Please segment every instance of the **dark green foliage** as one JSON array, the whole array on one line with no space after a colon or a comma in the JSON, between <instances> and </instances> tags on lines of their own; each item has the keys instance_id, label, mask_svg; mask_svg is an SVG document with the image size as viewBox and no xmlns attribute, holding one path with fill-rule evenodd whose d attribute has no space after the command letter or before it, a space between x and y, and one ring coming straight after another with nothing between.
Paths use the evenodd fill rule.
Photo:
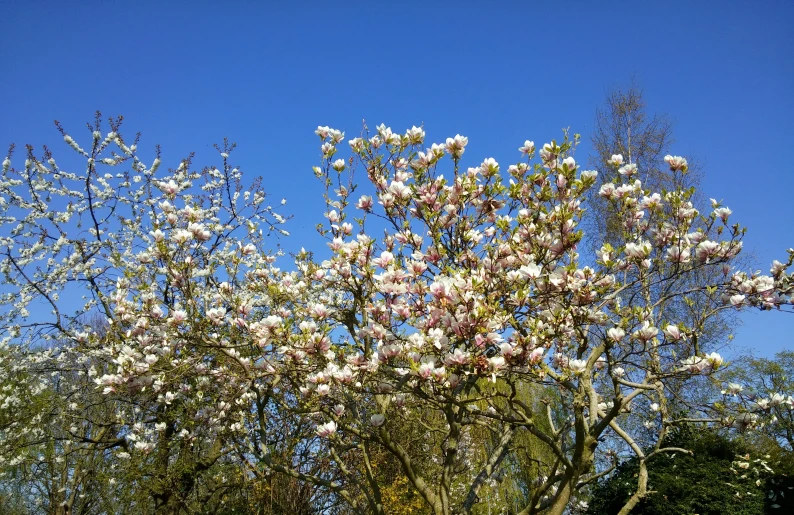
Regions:
<instances>
[{"instance_id":1,"label":"dark green foliage","mask_svg":"<svg viewBox=\"0 0 794 515\"><path fill-rule=\"evenodd\" d=\"M711 515L753 515L767 513L791 513L777 500L767 500L767 492L771 478L755 456L747 456L748 450L740 443L713 432L691 428L679 431L667 440L666 446L682 447L693 450L694 456L681 453L656 455L648 463L649 479L648 488L651 493L636 506L631 514L656 515L675 515L688 514ZM634 458L622 464L614 474L597 485L593 493L588 513L595 514L617 514L637 487L638 460ZM749 464L747 469L740 468L733 463L738 460ZM773 508L774 503L781 507Z\"/></svg>"}]
</instances>

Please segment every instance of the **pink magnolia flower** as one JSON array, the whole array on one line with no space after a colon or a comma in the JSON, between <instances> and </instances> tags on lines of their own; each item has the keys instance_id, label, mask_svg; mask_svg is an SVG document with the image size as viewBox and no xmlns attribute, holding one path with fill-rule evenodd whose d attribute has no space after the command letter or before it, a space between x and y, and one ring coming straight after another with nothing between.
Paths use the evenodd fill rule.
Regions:
<instances>
[{"instance_id":1,"label":"pink magnolia flower","mask_svg":"<svg viewBox=\"0 0 794 515\"><path fill-rule=\"evenodd\" d=\"M686 159L680 156L676 156L666 155L664 159L667 164L669 165L671 170L676 171L681 171L686 172L688 169L688 164Z\"/></svg>"},{"instance_id":2,"label":"pink magnolia flower","mask_svg":"<svg viewBox=\"0 0 794 515\"><path fill-rule=\"evenodd\" d=\"M453 389L455 388L460 384L461 378L462 377L457 374L450 374L448 380L446 384L448 387Z\"/></svg>"},{"instance_id":3,"label":"pink magnolia flower","mask_svg":"<svg viewBox=\"0 0 794 515\"><path fill-rule=\"evenodd\" d=\"M620 168L618 172L622 175L630 178L638 173L638 168L636 164L626 164Z\"/></svg>"},{"instance_id":4,"label":"pink magnolia flower","mask_svg":"<svg viewBox=\"0 0 794 515\"><path fill-rule=\"evenodd\" d=\"M445 277L437 277L435 281L430 286L430 294L435 298L439 300L448 299L452 299L455 295L454 291L456 287L451 278Z\"/></svg>"},{"instance_id":5,"label":"pink magnolia flower","mask_svg":"<svg viewBox=\"0 0 794 515\"><path fill-rule=\"evenodd\" d=\"M769 402L771 406L777 406L786 403L786 397L783 395L779 393L776 392L769 395Z\"/></svg>"},{"instance_id":6,"label":"pink magnolia flower","mask_svg":"<svg viewBox=\"0 0 794 515\"><path fill-rule=\"evenodd\" d=\"M382 268L387 268L390 264L394 262L394 256L391 252L385 251L381 253L380 258L374 258L371 262L376 266Z\"/></svg>"},{"instance_id":7,"label":"pink magnolia flower","mask_svg":"<svg viewBox=\"0 0 794 515\"><path fill-rule=\"evenodd\" d=\"M632 334L636 339L643 341L648 341L655 337L658 333L658 329L656 327L652 326L650 322L644 321L640 329L639 329Z\"/></svg>"},{"instance_id":8,"label":"pink magnolia flower","mask_svg":"<svg viewBox=\"0 0 794 515\"><path fill-rule=\"evenodd\" d=\"M556 368L560 369L568 367L569 359L568 357L561 353L554 353L552 360L552 365Z\"/></svg>"},{"instance_id":9,"label":"pink magnolia flower","mask_svg":"<svg viewBox=\"0 0 794 515\"><path fill-rule=\"evenodd\" d=\"M425 131L421 128L412 125L412 128L407 130L405 135L410 144L422 144L424 140L425 136Z\"/></svg>"},{"instance_id":10,"label":"pink magnolia flower","mask_svg":"<svg viewBox=\"0 0 794 515\"><path fill-rule=\"evenodd\" d=\"M316 430L317 435L323 438L328 438L334 434L337 430L337 424L333 420L323 424L319 425Z\"/></svg>"},{"instance_id":11,"label":"pink magnolia flower","mask_svg":"<svg viewBox=\"0 0 794 515\"><path fill-rule=\"evenodd\" d=\"M605 198L610 200L614 198L616 190L616 186L612 183L609 183L602 185L599 191L599 195Z\"/></svg>"},{"instance_id":12,"label":"pink magnolia flower","mask_svg":"<svg viewBox=\"0 0 794 515\"><path fill-rule=\"evenodd\" d=\"M542 270L536 263L531 263L521 266L518 270L519 274L525 279L537 279L541 274Z\"/></svg>"},{"instance_id":13,"label":"pink magnolia flower","mask_svg":"<svg viewBox=\"0 0 794 515\"><path fill-rule=\"evenodd\" d=\"M521 153L527 155L533 152L535 148L535 145L533 141L527 140L526 139L523 146L518 149Z\"/></svg>"},{"instance_id":14,"label":"pink magnolia flower","mask_svg":"<svg viewBox=\"0 0 794 515\"><path fill-rule=\"evenodd\" d=\"M193 234L189 231L183 229L179 229L171 232L171 240L179 245L185 244L193 239Z\"/></svg>"},{"instance_id":15,"label":"pink magnolia flower","mask_svg":"<svg viewBox=\"0 0 794 515\"><path fill-rule=\"evenodd\" d=\"M497 161L493 158L486 158L480 166L483 175L487 177L491 176L499 172L499 165Z\"/></svg>"},{"instance_id":16,"label":"pink magnolia flower","mask_svg":"<svg viewBox=\"0 0 794 515\"><path fill-rule=\"evenodd\" d=\"M222 306L217 308L213 308L207 311L206 316L216 325L221 325L223 322L226 314L226 310Z\"/></svg>"},{"instance_id":17,"label":"pink magnolia flower","mask_svg":"<svg viewBox=\"0 0 794 515\"><path fill-rule=\"evenodd\" d=\"M721 392L724 395L737 395L743 391L743 386L737 383L729 382L726 386Z\"/></svg>"},{"instance_id":18,"label":"pink magnolia flower","mask_svg":"<svg viewBox=\"0 0 794 515\"><path fill-rule=\"evenodd\" d=\"M679 341L683 336L683 335L679 327L675 325L667 325L663 331L668 340Z\"/></svg>"},{"instance_id":19,"label":"pink magnolia flower","mask_svg":"<svg viewBox=\"0 0 794 515\"><path fill-rule=\"evenodd\" d=\"M640 203L640 206L645 209L654 209L661 206L662 200L660 194L656 193L651 194L653 195L643 197Z\"/></svg>"},{"instance_id":20,"label":"pink magnolia flower","mask_svg":"<svg viewBox=\"0 0 794 515\"><path fill-rule=\"evenodd\" d=\"M553 145L550 143L545 143L542 148L540 152L540 156L544 163L545 164L550 165L552 161L556 161L557 155L561 149L557 146Z\"/></svg>"},{"instance_id":21,"label":"pink magnolia flower","mask_svg":"<svg viewBox=\"0 0 794 515\"><path fill-rule=\"evenodd\" d=\"M627 257L635 259L644 259L648 257L652 249L650 242L644 240L640 240L637 242L630 242L626 244L625 249L625 253Z\"/></svg>"},{"instance_id":22,"label":"pink magnolia flower","mask_svg":"<svg viewBox=\"0 0 794 515\"><path fill-rule=\"evenodd\" d=\"M712 257L715 257L720 249L720 244L716 242L709 240L705 240L697 245L695 252L696 258L701 261L709 262Z\"/></svg>"},{"instance_id":23,"label":"pink magnolia flower","mask_svg":"<svg viewBox=\"0 0 794 515\"><path fill-rule=\"evenodd\" d=\"M384 142L394 145L399 144L401 139L398 135L394 133L390 127L386 127L385 124L381 124L375 128Z\"/></svg>"},{"instance_id":24,"label":"pink magnolia flower","mask_svg":"<svg viewBox=\"0 0 794 515\"><path fill-rule=\"evenodd\" d=\"M666 256L669 261L675 263L688 263L690 260L690 252L689 248L684 246L678 245L674 245L669 247L666 253Z\"/></svg>"},{"instance_id":25,"label":"pink magnolia flower","mask_svg":"<svg viewBox=\"0 0 794 515\"><path fill-rule=\"evenodd\" d=\"M753 413L742 413L733 420L730 425L735 428L743 431L756 425L759 418L757 414Z\"/></svg>"},{"instance_id":26,"label":"pink magnolia flower","mask_svg":"<svg viewBox=\"0 0 794 515\"><path fill-rule=\"evenodd\" d=\"M718 368L723 364L723 360L721 356L717 352L713 352L706 355L705 358L709 363L711 367L716 370Z\"/></svg>"},{"instance_id":27,"label":"pink magnolia flower","mask_svg":"<svg viewBox=\"0 0 794 515\"><path fill-rule=\"evenodd\" d=\"M470 360L470 353L466 352L459 348L455 348L454 351L446 355L444 359L445 366L460 366L468 364Z\"/></svg>"},{"instance_id":28,"label":"pink magnolia flower","mask_svg":"<svg viewBox=\"0 0 794 515\"><path fill-rule=\"evenodd\" d=\"M446 368L442 366L443 367L439 367L432 370L432 376L435 381L440 383L443 382L446 377Z\"/></svg>"},{"instance_id":29,"label":"pink magnolia flower","mask_svg":"<svg viewBox=\"0 0 794 515\"><path fill-rule=\"evenodd\" d=\"M155 242L161 242L165 239L165 234L160 229L156 229L155 231L150 232L150 235L154 238Z\"/></svg>"},{"instance_id":30,"label":"pink magnolia flower","mask_svg":"<svg viewBox=\"0 0 794 515\"><path fill-rule=\"evenodd\" d=\"M529 362L534 364L540 362L545 352L545 348L541 347L537 347L529 353Z\"/></svg>"},{"instance_id":31,"label":"pink magnolia flower","mask_svg":"<svg viewBox=\"0 0 794 515\"><path fill-rule=\"evenodd\" d=\"M704 356L692 356L681 361L683 366L681 370L696 374L709 374L721 366L723 362L723 360L719 354L715 352L713 352Z\"/></svg>"},{"instance_id":32,"label":"pink magnolia flower","mask_svg":"<svg viewBox=\"0 0 794 515\"><path fill-rule=\"evenodd\" d=\"M403 199L407 199L412 196L412 192L410 187L404 184L400 181L394 181L389 185L388 191L397 198Z\"/></svg>"},{"instance_id":33,"label":"pink magnolia flower","mask_svg":"<svg viewBox=\"0 0 794 515\"><path fill-rule=\"evenodd\" d=\"M357 208L368 212L372 209L373 203L373 198L370 196L362 195L358 201Z\"/></svg>"},{"instance_id":34,"label":"pink magnolia flower","mask_svg":"<svg viewBox=\"0 0 794 515\"><path fill-rule=\"evenodd\" d=\"M166 182L161 182L157 183L158 188L169 198L173 198L180 190L180 188L173 179Z\"/></svg>"},{"instance_id":35,"label":"pink magnolia flower","mask_svg":"<svg viewBox=\"0 0 794 515\"><path fill-rule=\"evenodd\" d=\"M571 372L576 375L580 375L586 371L587 360L581 359L573 359L568 361L568 367Z\"/></svg>"},{"instance_id":36,"label":"pink magnolia flower","mask_svg":"<svg viewBox=\"0 0 794 515\"><path fill-rule=\"evenodd\" d=\"M514 344L508 341L504 341L499 345L500 351L503 356L508 359L514 357L516 354L521 352L521 349L516 347Z\"/></svg>"},{"instance_id":37,"label":"pink magnolia flower","mask_svg":"<svg viewBox=\"0 0 794 515\"><path fill-rule=\"evenodd\" d=\"M374 427L378 427L382 426L385 422L385 416L381 414L375 414L370 417L370 422Z\"/></svg>"},{"instance_id":38,"label":"pink magnolia flower","mask_svg":"<svg viewBox=\"0 0 794 515\"><path fill-rule=\"evenodd\" d=\"M635 193L636 186L631 184L624 184L614 189L614 198L621 199L629 197L631 194ZM634 182L639 182L638 180Z\"/></svg>"},{"instance_id":39,"label":"pink magnolia flower","mask_svg":"<svg viewBox=\"0 0 794 515\"><path fill-rule=\"evenodd\" d=\"M729 208L725 207L720 207L716 209L715 209L713 213L716 218L720 218L723 222L727 222L729 217L732 213L732 212Z\"/></svg>"},{"instance_id":40,"label":"pink magnolia flower","mask_svg":"<svg viewBox=\"0 0 794 515\"><path fill-rule=\"evenodd\" d=\"M458 134L453 138L447 138L445 148L446 152L456 159L461 157L465 151L465 148L468 143L468 138Z\"/></svg>"},{"instance_id":41,"label":"pink magnolia flower","mask_svg":"<svg viewBox=\"0 0 794 515\"><path fill-rule=\"evenodd\" d=\"M313 318L319 319L323 319L327 318L330 314L330 310L325 306L319 303L315 303L310 305L310 313Z\"/></svg>"},{"instance_id":42,"label":"pink magnolia flower","mask_svg":"<svg viewBox=\"0 0 794 515\"><path fill-rule=\"evenodd\" d=\"M384 208L392 208L395 204L395 196L391 193L387 191L379 194L378 196L380 204L384 206Z\"/></svg>"},{"instance_id":43,"label":"pink magnolia flower","mask_svg":"<svg viewBox=\"0 0 794 515\"><path fill-rule=\"evenodd\" d=\"M348 142L352 150L357 153L362 151L364 148L364 143L362 138L358 137L352 139Z\"/></svg>"},{"instance_id":44,"label":"pink magnolia flower","mask_svg":"<svg viewBox=\"0 0 794 515\"><path fill-rule=\"evenodd\" d=\"M349 384L353 382L354 377L353 373L353 369L349 365L345 365L345 367L334 372L333 375L334 379L340 383L345 384Z\"/></svg>"},{"instance_id":45,"label":"pink magnolia flower","mask_svg":"<svg viewBox=\"0 0 794 515\"><path fill-rule=\"evenodd\" d=\"M383 362L387 362L393 358L400 355L401 349L400 345L381 345L378 350L378 359Z\"/></svg>"},{"instance_id":46,"label":"pink magnolia flower","mask_svg":"<svg viewBox=\"0 0 794 515\"><path fill-rule=\"evenodd\" d=\"M417 372L420 378L425 379L429 379L432 375L435 368L435 362L433 358L426 358L420 365Z\"/></svg>"},{"instance_id":47,"label":"pink magnolia flower","mask_svg":"<svg viewBox=\"0 0 794 515\"><path fill-rule=\"evenodd\" d=\"M329 394L330 392L330 385L328 384L318 384L316 390L318 395L321 396L325 396Z\"/></svg>"},{"instance_id":48,"label":"pink magnolia flower","mask_svg":"<svg viewBox=\"0 0 794 515\"><path fill-rule=\"evenodd\" d=\"M777 278L787 269L787 265L777 260L774 260L770 269L770 273L773 277Z\"/></svg>"},{"instance_id":49,"label":"pink magnolia flower","mask_svg":"<svg viewBox=\"0 0 794 515\"><path fill-rule=\"evenodd\" d=\"M495 356L488 359L488 367L492 372L496 372L500 370L506 366L506 359L502 356Z\"/></svg>"}]
</instances>

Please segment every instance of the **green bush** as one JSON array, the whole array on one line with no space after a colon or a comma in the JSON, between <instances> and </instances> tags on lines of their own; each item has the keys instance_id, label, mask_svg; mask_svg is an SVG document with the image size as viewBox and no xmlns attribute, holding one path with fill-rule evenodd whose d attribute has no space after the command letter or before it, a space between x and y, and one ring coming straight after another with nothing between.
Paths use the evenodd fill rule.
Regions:
<instances>
[{"instance_id":1,"label":"green bush","mask_svg":"<svg viewBox=\"0 0 794 515\"><path fill-rule=\"evenodd\" d=\"M674 433L667 441L666 446L682 447L693 451L693 456L682 453L656 455L648 461L648 489L650 493L632 510L632 514L655 515L678 515L687 514L710 515L753 515L767 513L790 513L778 498L768 499L767 490L774 478L760 462L758 457L752 456L742 444L717 433L687 428ZM633 458L620 465L616 472L598 484L594 490L588 512L592 514L617 514L636 489L639 466L637 458Z\"/></svg>"}]
</instances>

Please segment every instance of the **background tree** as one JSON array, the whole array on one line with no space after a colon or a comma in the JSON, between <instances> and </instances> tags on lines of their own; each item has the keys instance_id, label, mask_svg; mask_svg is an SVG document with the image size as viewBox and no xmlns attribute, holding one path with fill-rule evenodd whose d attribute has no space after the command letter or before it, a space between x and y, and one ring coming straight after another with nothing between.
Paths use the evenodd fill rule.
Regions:
<instances>
[{"instance_id":1,"label":"background tree","mask_svg":"<svg viewBox=\"0 0 794 515\"><path fill-rule=\"evenodd\" d=\"M794 451L794 351L785 350L777 353L773 359L746 356L738 358L723 379L721 392L725 397L727 403L736 402L742 403L745 409L764 414L764 424L752 436L756 438L765 437L788 452Z\"/></svg>"},{"instance_id":2,"label":"background tree","mask_svg":"<svg viewBox=\"0 0 794 515\"><path fill-rule=\"evenodd\" d=\"M794 456L792 434L794 430L794 383L792 379L794 371L794 352L781 350L773 359L747 356L737 358L722 377L720 382L712 387L712 395L720 401L726 411L741 413L747 423L754 424L756 430L739 432L734 436L759 455L763 455L776 474L769 488L771 503L786 506L788 511L794 510L794 498L791 494L791 489L794 485Z\"/></svg>"},{"instance_id":3,"label":"background tree","mask_svg":"<svg viewBox=\"0 0 794 515\"><path fill-rule=\"evenodd\" d=\"M599 171L599 185L618 182L622 180L618 167L613 166L612 156L621 155L625 164L637 165L638 178L643 181L644 186L655 192L682 186L698 186L700 172L690 163L687 175L679 174L677 178L682 184L674 184L674 175L662 165L664 155L670 153L673 143L673 123L667 115L649 114L642 89L633 78L626 87L616 87L606 92L605 105L596 110L594 127L590 137L592 152L588 160L588 165ZM593 203L589 209L596 214L589 218L588 236L592 245L601 245L603 241L610 242L621 234L620 220L608 203ZM597 194L594 189L590 195Z\"/></svg>"},{"instance_id":4,"label":"background tree","mask_svg":"<svg viewBox=\"0 0 794 515\"><path fill-rule=\"evenodd\" d=\"M613 88L607 91L603 106L596 110L594 128L590 138L592 150L588 163L600 171L598 180L601 185L612 183L616 184L628 177L641 180L644 188L659 193L679 189L691 191L691 204L702 213L718 205L709 206L698 189L703 176L703 170L689 158L686 169L679 174L663 164L665 155L671 153L674 142L674 124L668 115L649 112L643 89L636 79L632 78L626 86ZM739 322L735 310L724 310L722 299L697 293L698 287L719 280L724 272L717 267L705 267L688 274L679 276L664 287L684 290L691 289L693 294L671 299L663 304L661 317L677 321L690 327L697 327L698 337L691 343L704 353L718 350L725 345L733 329ZM587 205L592 215L586 218L589 245L595 250L605 242L612 243L625 237L628 228L615 209L615 204L591 202ZM686 405L708 405L710 388L707 380L702 379L679 384L671 382L666 386L672 389L670 406L662 407L674 411L685 410ZM744 254L735 261L737 266L751 266L751 258ZM676 264L668 264L668 274L673 277ZM636 297L636 293L627 294L626 298ZM595 196L595 189L589 193Z\"/></svg>"}]
</instances>

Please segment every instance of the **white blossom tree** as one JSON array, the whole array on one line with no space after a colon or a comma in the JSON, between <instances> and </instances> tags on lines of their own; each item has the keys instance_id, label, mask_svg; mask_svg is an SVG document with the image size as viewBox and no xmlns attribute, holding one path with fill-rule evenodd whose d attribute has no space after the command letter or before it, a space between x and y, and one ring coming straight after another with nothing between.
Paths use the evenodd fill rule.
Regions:
<instances>
[{"instance_id":1,"label":"white blossom tree","mask_svg":"<svg viewBox=\"0 0 794 515\"><path fill-rule=\"evenodd\" d=\"M252 191L242 191L239 171L227 162L234 145L219 147L223 165L192 172L188 158L174 170L158 175L159 153L148 167L137 156L137 139L128 145L119 133L120 119L110 121L110 133L102 134L98 115L85 149L62 130L65 142L87 163L80 173L61 168L47 148L40 157L29 146L23 168L11 167L12 151L4 161L0 198L4 287L2 322L4 351L30 357L2 370L32 383L18 389L15 377L2 378L14 388L3 392L3 407L25 404L24 396L48 389L49 375L33 375L37 363L47 361L51 374L79 373L89 377L113 408L103 420L91 421L101 432L89 437L73 432L72 437L83 446L115 451L115 459L125 464L119 479L140 484L156 510L183 510L189 497L197 495L200 480L226 484L229 478L216 478L213 471L231 454L237 414L250 406L250 392L241 374L224 369L239 366L240 355L233 346L205 345L216 337L210 331L228 307L220 296L252 269L265 270L272 259L262 250L263 234L285 220L271 210L255 180ZM35 459L20 442L36 442L48 436L40 418L18 418L4 425L1 442L7 463L16 464ZM62 420L86 418L89 397L66 402L58 415ZM86 322L91 315L101 315L106 326L101 332ZM59 349L35 352L58 341ZM227 488L220 486L203 493L210 496ZM84 365L75 372L74 363Z\"/></svg>"}]
</instances>

